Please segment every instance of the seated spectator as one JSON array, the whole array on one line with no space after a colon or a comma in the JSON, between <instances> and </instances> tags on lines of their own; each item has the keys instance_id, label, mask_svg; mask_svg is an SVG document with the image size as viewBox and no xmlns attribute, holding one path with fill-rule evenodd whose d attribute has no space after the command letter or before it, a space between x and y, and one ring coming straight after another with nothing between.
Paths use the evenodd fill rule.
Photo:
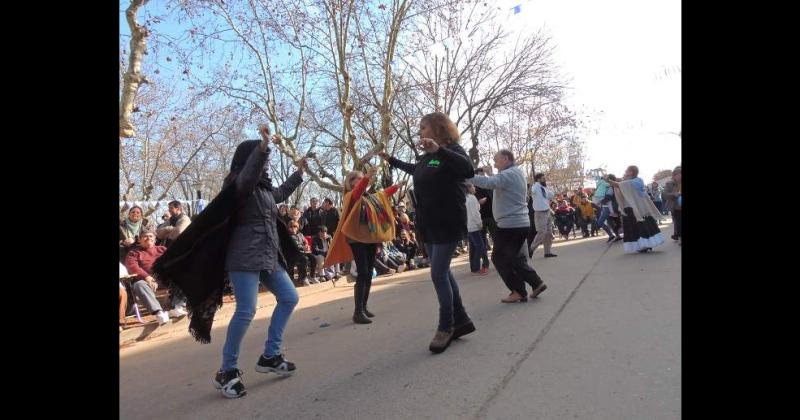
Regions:
<instances>
[{"instance_id":1,"label":"seated spectator","mask_svg":"<svg viewBox=\"0 0 800 420\"><path fill-rule=\"evenodd\" d=\"M295 221L298 225L298 232L302 232L305 225L305 221L302 217L302 212L296 206L292 206L289 211L289 220L287 223L287 227L290 221Z\"/></svg>"},{"instance_id":2,"label":"seated spectator","mask_svg":"<svg viewBox=\"0 0 800 420\"><path fill-rule=\"evenodd\" d=\"M316 260L315 264L319 271L318 275L321 276L323 281L328 281L332 279L338 279L339 275L335 267L331 267L323 268L324 261L327 255L330 245L331 238L328 234L328 228L325 226L319 226L317 235L314 238L312 244L312 254Z\"/></svg>"},{"instance_id":3,"label":"seated spectator","mask_svg":"<svg viewBox=\"0 0 800 420\"><path fill-rule=\"evenodd\" d=\"M120 279L119 284L120 289L119 294L119 319L120 333L123 329L123 326L127 325L126 316L127 304L128 296L125 288ZM128 273L124 265L120 262L119 276L121 280L123 278L128 277Z\"/></svg>"},{"instance_id":4,"label":"seated spectator","mask_svg":"<svg viewBox=\"0 0 800 420\"><path fill-rule=\"evenodd\" d=\"M298 277L297 286L306 286L319 283L313 276L316 270L316 259L312 256L311 248L306 241L305 236L299 232L299 223L292 219L287 226L298 250L299 254L294 261L288 261L290 274L297 266ZM310 279L308 273L310 272L312 274Z\"/></svg>"},{"instance_id":5,"label":"seated spectator","mask_svg":"<svg viewBox=\"0 0 800 420\"><path fill-rule=\"evenodd\" d=\"M139 240L139 237L143 229L147 231L149 222L147 219L143 219L143 212L141 207L137 206L134 206L129 209L127 217L120 222L120 240L119 244L120 248L120 262L123 262L128 253L135 247Z\"/></svg>"},{"instance_id":6,"label":"seated spectator","mask_svg":"<svg viewBox=\"0 0 800 420\"><path fill-rule=\"evenodd\" d=\"M164 246L168 247L191 223L190 219L182 210L182 205L179 201L175 200L168 204L168 211L170 215L168 225L156 230L157 238L164 241Z\"/></svg>"},{"instance_id":7,"label":"seated spectator","mask_svg":"<svg viewBox=\"0 0 800 420\"><path fill-rule=\"evenodd\" d=\"M388 274L401 273L407 268L403 263L389 256L382 243L377 245L376 257L375 264L375 268L379 274Z\"/></svg>"},{"instance_id":8,"label":"seated spectator","mask_svg":"<svg viewBox=\"0 0 800 420\"><path fill-rule=\"evenodd\" d=\"M396 230L398 233L404 230L407 231L413 231L415 225L410 220L409 216L405 213L398 213L396 220Z\"/></svg>"},{"instance_id":9,"label":"seated spectator","mask_svg":"<svg viewBox=\"0 0 800 420\"><path fill-rule=\"evenodd\" d=\"M169 303L173 308L168 314L164 312L155 295L158 285L157 281L152 276L152 267L156 260L166 251L166 247L155 245L156 234L151 231L147 231L140 236L139 247L128 253L125 266L129 273L136 275L133 285L134 295L140 298L149 311L156 315L160 324L166 323L170 317L178 317L188 315L185 309L186 299L178 289L171 289Z\"/></svg>"},{"instance_id":10,"label":"seated spectator","mask_svg":"<svg viewBox=\"0 0 800 420\"><path fill-rule=\"evenodd\" d=\"M566 200L562 200L555 211L555 221L559 231L563 238L566 240L575 223L575 212L573 208L569 206Z\"/></svg>"},{"instance_id":11,"label":"seated spectator","mask_svg":"<svg viewBox=\"0 0 800 420\"><path fill-rule=\"evenodd\" d=\"M169 220L171 216L168 212L162 215L162 220L163 222L157 225L156 230L157 232L163 228L167 226L169 226ZM162 239L157 239L156 244L157 245L165 246L166 240Z\"/></svg>"},{"instance_id":12,"label":"seated spectator","mask_svg":"<svg viewBox=\"0 0 800 420\"><path fill-rule=\"evenodd\" d=\"M384 251L386 252L387 256L397 262L402 266L404 266L403 270L407 269L407 263L408 258L406 254L395 247L393 241L388 241L383 243Z\"/></svg>"},{"instance_id":13,"label":"seated spectator","mask_svg":"<svg viewBox=\"0 0 800 420\"><path fill-rule=\"evenodd\" d=\"M408 231L402 230L400 233L399 238L394 241L394 245L398 250L406 255L406 264L409 269L417 268L415 267L414 260L417 254L418 248L418 244L412 238Z\"/></svg>"}]
</instances>

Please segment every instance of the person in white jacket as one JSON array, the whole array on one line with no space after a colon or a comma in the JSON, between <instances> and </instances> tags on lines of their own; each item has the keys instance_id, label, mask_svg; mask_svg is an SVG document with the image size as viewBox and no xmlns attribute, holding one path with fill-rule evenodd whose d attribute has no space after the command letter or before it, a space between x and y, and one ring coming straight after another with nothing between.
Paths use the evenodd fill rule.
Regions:
<instances>
[{"instance_id":1,"label":"person in white jacket","mask_svg":"<svg viewBox=\"0 0 800 420\"><path fill-rule=\"evenodd\" d=\"M544 244L544 253L546 258L558 256L552 253L551 247L553 238L551 226L550 202L554 197L554 192L546 186L546 181L544 173L539 173L534 176L534 183L531 188L532 204L534 211L534 222L537 233L529 249L529 256L532 256L537 247L541 244Z\"/></svg>"},{"instance_id":2,"label":"person in white jacket","mask_svg":"<svg viewBox=\"0 0 800 420\"><path fill-rule=\"evenodd\" d=\"M488 257L486 248L482 236L482 230L483 226L480 211L480 206L488 199L484 198L478 200L475 195L475 189L474 185L468 183L467 186L466 204L467 214L467 225L469 245L469 259L471 272L475 275L488 275ZM483 267L481 267L481 260L485 261Z\"/></svg>"}]
</instances>

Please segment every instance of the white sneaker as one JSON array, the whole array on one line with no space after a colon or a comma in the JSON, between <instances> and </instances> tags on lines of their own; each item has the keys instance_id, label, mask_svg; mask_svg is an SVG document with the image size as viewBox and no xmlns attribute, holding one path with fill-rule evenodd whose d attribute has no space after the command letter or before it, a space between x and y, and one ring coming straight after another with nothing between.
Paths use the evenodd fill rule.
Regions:
<instances>
[{"instance_id":1,"label":"white sneaker","mask_svg":"<svg viewBox=\"0 0 800 420\"><path fill-rule=\"evenodd\" d=\"M157 314L156 317L158 321L159 325L163 325L169 322L169 316L167 312L162 310L162 311Z\"/></svg>"},{"instance_id":2,"label":"white sneaker","mask_svg":"<svg viewBox=\"0 0 800 420\"><path fill-rule=\"evenodd\" d=\"M170 310L168 314L170 318L175 318L188 315L188 313L184 308L180 307L177 307L171 310Z\"/></svg>"}]
</instances>

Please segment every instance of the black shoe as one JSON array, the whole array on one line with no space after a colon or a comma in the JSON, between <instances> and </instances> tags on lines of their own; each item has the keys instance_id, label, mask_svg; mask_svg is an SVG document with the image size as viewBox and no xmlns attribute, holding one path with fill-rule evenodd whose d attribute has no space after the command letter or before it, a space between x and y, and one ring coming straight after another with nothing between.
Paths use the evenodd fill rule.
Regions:
<instances>
[{"instance_id":1,"label":"black shoe","mask_svg":"<svg viewBox=\"0 0 800 420\"><path fill-rule=\"evenodd\" d=\"M613 242L617 242L623 240L623 238L619 236L617 236L614 240Z\"/></svg>"},{"instance_id":2,"label":"black shoe","mask_svg":"<svg viewBox=\"0 0 800 420\"><path fill-rule=\"evenodd\" d=\"M456 339L460 337L471 333L475 331L476 329L472 321L468 320L461 324L454 327L453 335L452 339Z\"/></svg>"},{"instance_id":3,"label":"black shoe","mask_svg":"<svg viewBox=\"0 0 800 420\"><path fill-rule=\"evenodd\" d=\"M363 311L365 315L369 318L373 318L375 315L366 309L363 310Z\"/></svg>"},{"instance_id":4,"label":"black shoe","mask_svg":"<svg viewBox=\"0 0 800 420\"><path fill-rule=\"evenodd\" d=\"M614 241L615 237L613 236L609 236L609 239L608 237L607 243L612 243L610 242Z\"/></svg>"},{"instance_id":5,"label":"black shoe","mask_svg":"<svg viewBox=\"0 0 800 420\"><path fill-rule=\"evenodd\" d=\"M279 355L267 358L261 355L255 367L255 371L262 373L275 373L281 376L291 376L296 369L295 364L284 359L282 355Z\"/></svg>"},{"instance_id":6,"label":"black shoe","mask_svg":"<svg viewBox=\"0 0 800 420\"><path fill-rule=\"evenodd\" d=\"M555 254L549 253L551 254L545 254L544 257L546 258L557 257L557 255Z\"/></svg>"},{"instance_id":7,"label":"black shoe","mask_svg":"<svg viewBox=\"0 0 800 420\"><path fill-rule=\"evenodd\" d=\"M241 379L242 371L237 369L232 369L226 372L220 371L217 372L215 377L212 382L215 388L222 390L223 395L228 398L238 398L243 396L247 393L244 385Z\"/></svg>"},{"instance_id":8,"label":"black shoe","mask_svg":"<svg viewBox=\"0 0 800 420\"><path fill-rule=\"evenodd\" d=\"M672 239L676 241L680 239L680 237L676 235L672 235L671 238Z\"/></svg>"},{"instance_id":9,"label":"black shoe","mask_svg":"<svg viewBox=\"0 0 800 420\"><path fill-rule=\"evenodd\" d=\"M354 313L353 318L353 322L359 324L369 324L373 322L366 316L366 314L362 311L358 311Z\"/></svg>"}]
</instances>

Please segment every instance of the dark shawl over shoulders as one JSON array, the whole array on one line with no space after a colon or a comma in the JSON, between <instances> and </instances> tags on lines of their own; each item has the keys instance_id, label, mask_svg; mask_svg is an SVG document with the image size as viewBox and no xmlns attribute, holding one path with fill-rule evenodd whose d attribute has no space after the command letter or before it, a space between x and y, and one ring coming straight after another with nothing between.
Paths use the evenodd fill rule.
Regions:
<instances>
[{"instance_id":1,"label":"dark shawl over shoulders","mask_svg":"<svg viewBox=\"0 0 800 420\"><path fill-rule=\"evenodd\" d=\"M189 333L200 343L209 343L214 314L222 305L222 296L225 283L225 260L230 233L230 218L242 203L237 203L235 182L230 184L220 192L154 264L153 270L159 281L170 287L177 287L187 296L187 309L190 318ZM285 224L279 220L277 226L282 255L291 260L297 252L293 245Z\"/></svg>"}]
</instances>

